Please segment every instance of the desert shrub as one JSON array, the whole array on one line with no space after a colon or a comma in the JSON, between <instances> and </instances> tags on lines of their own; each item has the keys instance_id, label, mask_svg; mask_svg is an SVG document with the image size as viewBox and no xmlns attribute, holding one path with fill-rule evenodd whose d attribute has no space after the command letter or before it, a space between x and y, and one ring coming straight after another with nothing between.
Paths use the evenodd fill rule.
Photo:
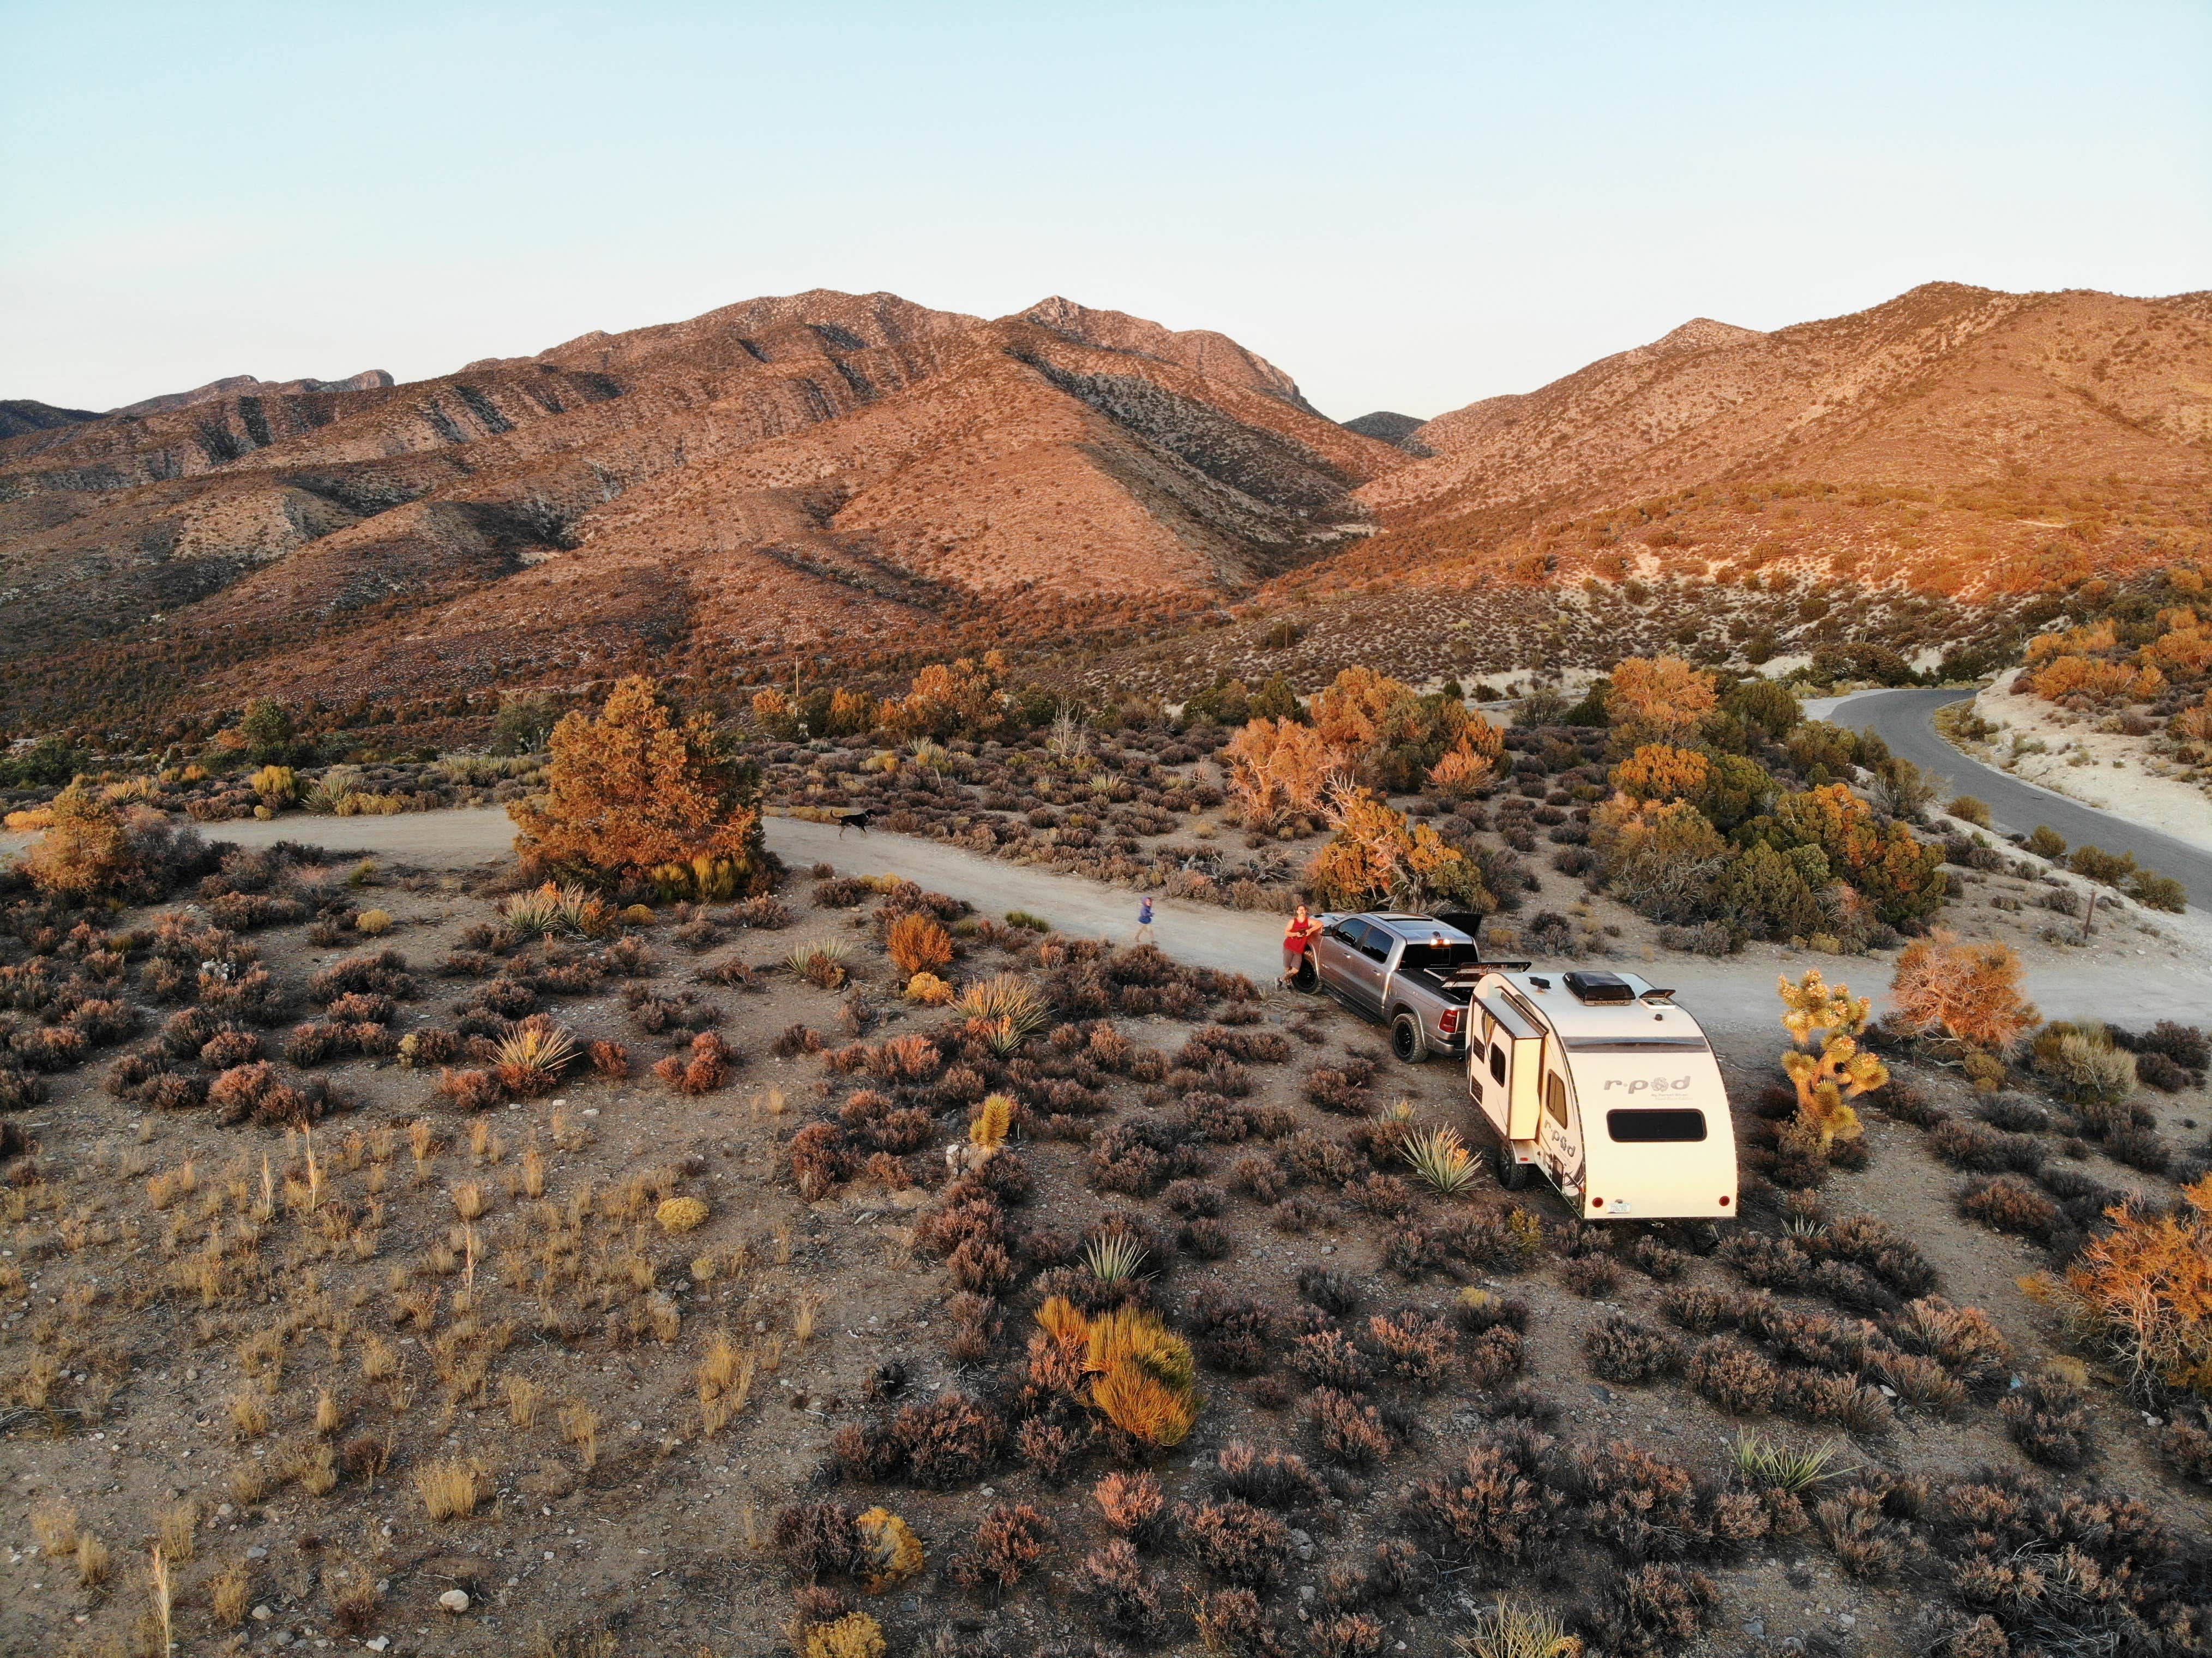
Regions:
<instances>
[{"instance_id":1,"label":"desert shrub","mask_svg":"<svg viewBox=\"0 0 2212 1658\"><path fill-rule=\"evenodd\" d=\"M1096 1604L1101 1622L1116 1634L1145 1641L1157 1635L1164 1620L1160 1597L1152 1585L1152 1575L1128 1540L1117 1537L1090 1553L1079 1569L1079 1580Z\"/></svg>"},{"instance_id":2,"label":"desert shrub","mask_svg":"<svg viewBox=\"0 0 2212 1658\"><path fill-rule=\"evenodd\" d=\"M1976 1307L1957 1307L1942 1297L1931 1296L1911 1303L1883 1327L1894 1341L1911 1352L1930 1357L1970 1388L1988 1388L2002 1384L2012 1362L2009 1346L1986 1313Z\"/></svg>"},{"instance_id":3,"label":"desert shrub","mask_svg":"<svg viewBox=\"0 0 2212 1658\"><path fill-rule=\"evenodd\" d=\"M2160 1455L2180 1476L2199 1485L2212 1485L2212 1422L2201 1409L2194 1412L2178 1412L2158 1435L2157 1444Z\"/></svg>"},{"instance_id":4,"label":"desert shrub","mask_svg":"<svg viewBox=\"0 0 2212 1658\"><path fill-rule=\"evenodd\" d=\"M2084 1391L2060 1376L2046 1374L2030 1378L2001 1401L2000 1413L2008 1435L2032 1461L2067 1470L2077 1467L2088 1458L2092 1447L2092 1430Z\"/></svg>"},{"instance_id":5,"label":"desert shrub","mask_svg":"<svg viewBox=\"0 0 2212 1658\"><path fill-rule=\"evenodd\" d=\"M2124 1101L2136 1082L2135 1055L2114 1044L2110 1034L2100 1025L2054 1022L2038 1034L2033 1044L2033 1067L2057 1096L2085 1107L2108 1106Z\"/></svg>"},{"instance_id":6,"label":"desert shrub","mask_svg":"<svg viewBox=\"0 0 2212 1658\"><path fill-rule=\"evenodd\" d=\"M1001 1503L992 1505L977 1522L971 1546L954 1558L949 1570L954 1581L963 1588L1002 1593L1012 1588L1034 1570L1055 1545L1055 1531L1045 1516L1029 1503Z\"/></svg>"},{"instance_id":7,"label":"desert shrub","mask_svg":"<svg viewBox=\"0 0 2212 1658\"><path fill-rule=\"evenodd\" d=\"M2036 1023L2039 1015L2021 993L2022 965L2015 950L2002 944L1961 942L1940 930L1929 938L1914 941L1900 957L1893 982L1893 1021L1913 1035L1941 1035L2002 1054Z\"/></svg>"},{"instance_id":8,"label":"desert shrub","mask_svg":"<svg viewBox=\"0 0 2212 1658\"><path fill-rule=\"evenodd\" d=\"M1274 1449L1261 1450L1247 1441L1232 1440L1224 1444L1216 1457L1215 1490L1220 1495L1272 1510L1296 1512L1318 1511L1327 1507L1330 1495L1328 1486L1297 1455Z\"/></svg>"},{"instance_id":9,"label":"desert shrub","mask_svg":"<svg viewBox=\"0 0 2212 1658\"><path fill-rule=\"evenodd\" d=\"M2212 1174L2184 1189L2184 1207L2155 1216L2136 1210L2117 1212L2111 1231L2089 1242L2067 1277L2067 1295L2097 1345L2124 1370L2138 1397L2153 1398L2162 1389L2212 1398Z\"/></svg>"},{"instance_id":10,"label":"desert shrub","mask_svg":"<svg viewBox=\"0 0 2212 1658\"><path fill-rule=\"evenodd\" d=\"M811 1502L786 1506L776 1512L771 1521L769 1540L793 1576L811 1581L823 1576L845 1576L853 1570L860 1558L860 1538L853 1511L841 1505L824 1502Z\"/></svg>"},{"instance_id":11,"label":"desert shrub","mask_svg":"<svg viewBox=\"0 0 2212 1658\"><path fill-rule=\"evenodd\" d=\"M2037 1187L2019 1175L2008 1174L1970 1181L1960 1193L1959 1206L1965 1214L1994 1230L2024 1235L2047 1244L2071 1228L2061 1207Z\"/></svg>"},{"instance_id":12,"label":"desert shrub","mask_svg":"<svg viewBox=\"0 0 2212 1658\"><path fill-rule=\"evenodd\" d=\"M996 1457L1005 1434L1001 1419L976 1401L962 1394L947 1393L927 1402L916 1402L902 1407L893 1419L892 1437L903 1454L913 1482L927 1489L945 1490L972 1482L986 1472Z\"/></svg>"},{"instance_id":13,"label":"desert shrub","mask_svg":"<svg viewBox=\"0 0 2212 1658\"><path fill-rule=\"evenodd\" d=\"M1686 1370L1692 1388L1722 1411L1732 1415L1763 1414L1772 1407L1779 1379L1774 1366L1759 1351L1730 1336L1717 1335L1702 1341L1691 1355Z\"/></svg>"},{"instance_id":14,"label":"desert shrub","mask_svg":"<svg viewBox=\"0 0 2212 1658\"><path fill-rule=\"evenodd\" d=\"M694 1035L687 1055L672 1055L658 1061L653 1068L654 1075L678 1094L695 1096L716 1090L725 1085L738 1056L715 1031L708 1030Z\"/></svg>"},{"instance_id":15,"label":"desert shrub","mask_svg":"<svg viewBox=\"0 0 2212 1658\"><path fill-rule=\"evenodd\" d=\"M2032 1175L2041 1171L2046 1157L2046 1144L2033 1135L2004 1133L1972 1120L1951 1118L1939 1123L1929 1136L1928 1145L1938 1156L1959 1169L1984 1173L2007 1172Z\"/></svg>"},{"instance_id":16,"label":"desert shrub","mask_svg":"<svg viewBox=\"0 0 2212 1658\"><path fill-rule=\"evenodd\" d=\"M526 867L586 880L646 877L672 870L699 897L736 896L766 885L774 869L763 844L757 773L728 754L708 716L700 713L680 723L649 678L633 675L621 679L598 715L577 710L564 715L551 734L547 793L512 802L508 811L518 824L518 851ZM729 889L710 893L709 884Z\"/></svg>"},{"instance_id":17,"label":"desert shrub","mask_svg":"<svg viewBox=\"0 0 2212 1658\"><path fill-rule=\"evenodd\" d=\"M1621 1281L1620 1269L1609 1255L1595 1253L1571 1257L1561 1263L1560 1279L1574 1294L1589 1299L1601 1299L1617 1291Z\"/></svg>"},{"instance_id":18,"label":"desert shrub","mask_svg":"<svg viewBox=\"0 0 2212 1658\"><path fill-rule=\"evenodd\" d=\"M1296 1373L1316 1384L1350 1391L1361 1389L1373 1380L1373 1362L1342 1330L1331 1326L1298 1337L1285 1357L1285 1363Z\"/></svg>"},{"instance_id":19,"label":"desert shrub","mask_svg":"<svg viewBox=\"0 0 2212 1658\"><path fill-rule=\"evenodd\" d=\"M1310 1402L1316 1439L1323 1455L1334 1462L1360 1468L1387 1460L1395 1448L1393 1436L1378 1408L1359 1394L1323 1387L1315 1388Z\"/></svg>"},{"instance_id":20,"label":"desert shrub","mask_svg":"<svg viewBox=\"0 0 2212 1658\"><path fill-rule=\"evenodd\" d=\"M1182 1548L1200 1568L1229 1584L1248 1588L1270 1587L1279 1580L1292 1552L1288 1525L1278 1516L1241 1499L1229 1498L1179 1505L1176 1513L1177 1538Z\"/></svg>"},{"instance_id":21,"label":"desert shrub","mask_svg":"<svg viewBox=\"0 0 2212 1658\"><path fill-rule=\"evenodd\" d=\"M1704 1574L1670 1564L1646 1564L1608 1583L1590 1622L1598 1643L1606 1652L1632 1658L1675 1652L1698 1637L1719 1599L1717 1586Z\"/></svg>"},{"instance_id":22,"label":"desert shrub","mask_svg":"<svg viewBox=\"0 0 2212 1658\"><path fill-rule=\"evenodd\" d=\"M1458 1468L1444 1475L1416 1482L1401 1498L1402 1515L1411 1533L1446 1563L1527 1566L1547 1556L1570 1533L1574 1521L1571 1504L1546 1479L1542 1462L1553 1442L1547 1436L1521 1426L1492 1427L1474 1442Z\"/></svg>"},{"instance_id":23,"label":"desert shrub","mask_svg":"<svg viewBox=\"0 0 2212 1658\"><path fill-rule=\"evenodd\" d=\"M925 914L911 912L900 915L890 926L886 947L893 961L908 977L924 972L934 973L950 965L953 956L953 940L940 924Z\"/></svg>"},{"instance_id":24,"label":"desert shrub","mask_svg":"<svg viewBox=\"0 0 2212 1658\"><path fill-rule=\"evenodd\" d=\"M1679 1372L1684 1361L1680 1345L1672 1338L1623 1315L1612 1315L1593 1327L1584 1339L1584 1354L1590 1370L1603 1380L1632 1386Z\"/></svg>"},{"instance_id":25,"label":"desert shrub","mask_svg":"<svg viewBox=\"0 0 2212 1658\"><path fill-rule=\"evenodd\" d=\"M1094 1488L1093 1497L1107 1523L1117 1532L1141 1544L1154 1535L1164 1514L1164 1499L1157 1477L1147 1472L1115 1472L1104 1476Z\"/></svg>"},{"instance_id":26,"label":"desert shrub","mask_svg":"<svg viewBox=\"0 0 2212 1658\"><path fill-rule=\"evenodd\" d=\"M1882 1494L1864 1485L1853 1485L1814 1504L1815 1525L1848 1576L1864 1581L1892 1576L1910 1558L1913 1540L1908 1529L1886 1511Z\"/></svg>"}]
</instances>

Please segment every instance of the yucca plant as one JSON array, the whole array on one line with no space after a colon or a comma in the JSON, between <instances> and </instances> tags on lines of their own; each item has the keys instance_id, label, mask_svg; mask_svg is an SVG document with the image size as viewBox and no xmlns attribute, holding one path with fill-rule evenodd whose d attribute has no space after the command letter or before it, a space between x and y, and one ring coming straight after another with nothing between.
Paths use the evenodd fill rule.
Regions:
<instances>
[{"instance_id":1,"label":"yucca plant","mask_svg":"<svg viewBox=\"0 0 2212 1658\"><path fill-rule=\"evenodd\" d=\"M1401 1147L1401 1155L1423 1181L1441 1195L1455 1196L1474 1183L1479 1165L1455 1130L1445 1125L1409 1137Z\"/></svg>"},{"instance_id":2,"label":"yucca plant","mask_svg":"<svg viewBox=\"0 0 2212 1658\"><path fill-rule=\"evenodd\" d=\"M1733 1448L1737 1467L1748 1484L1759 1490L1778 1488L1798 1495L1827 1480L1856 1473L1855 1466L1840 1464L1841 1445L1832 1438L1811 1447L1791 1448L1753 1432L1739 1436Z\"/></svg>"},{"instance_id":3,"label":"yucca plant","mask_svg":"<svg viewBox=\"0 0 2212 1658\"><path fill-rule=\"evenodd\" d=\"M842 963L848 951L843 943L836 941L812 941L797 946L787 955L786 964L795 975L823 989L835 989L843 983L845 972Z\"/></svg>"},{"instance_id":4,"label":"yucca plant","mask_svg":"<svg viewBox=\"0 0 2212 1658\"><path fill-rule=\"evenodd\" d=\"M1018 1047L1023 1041L1045 1029L1051 1023L1050 1012L1036 993L1018 975L1002 973L989 979L973 981L965 987L956 1005L959 1011L981 1023L999 1025L1000 1035L986 1029L985 1039L1001 1055Z\"/></svg>"},{"instance_id":5,"label":"yucca plant","mask_svg":"<svg viewBox=\"0 0 2212 1658\"><path fill-rule=\"evenodd\" d=\"M1455 1645L1466 1658L1575 1658L1584 1649L1581 1639L1569 1633L1555 1612L1534 1602L1508 1596L1478 1615L1473 1633L1455 1638Z\"/></svg>"},{"instance_id":6,"label":"yucca plant","mask_svg":"<svg viewBox=\"0 0 2212 1658\"><path fill-rule=\"evenodd\" d=\"M495 1068L501 1084L511 1093L527 1096L548 1092L557 1084L561 1074L577 1057L579 1049L572 1032L540 1014L509 1026L500 1043Z\"/></svg>"},{"instance_id":7,"label":"yucca plant","mask_svg":"<svg viewBox=\"0 0 2212 1658\"><path fill-rule=\"evenodd\" d=\"M501 907L501 918L511 931L524 936L551 936L562 930L558 889L550 883L531 891L512 895Z\"/></svg>"},{"instance_id":8,"label":"yucca plant","mask_svg":"<svg viewBox=\"0 0 2212 1658\"><path fill-rule=\"evenodd\" d=\"M1135 1277L1149 1253L1135 1238L1118 1231L1092 1238L1083 1252L1085 1266L1096 1279L1103 1284L1116 1284Z\"/></svg>"}]
</instances>

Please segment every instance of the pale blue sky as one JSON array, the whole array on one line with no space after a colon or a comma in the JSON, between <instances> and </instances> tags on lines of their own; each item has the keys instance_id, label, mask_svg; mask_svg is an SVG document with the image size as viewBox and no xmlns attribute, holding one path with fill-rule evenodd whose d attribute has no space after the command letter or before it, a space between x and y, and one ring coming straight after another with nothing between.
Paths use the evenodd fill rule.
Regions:
<instances>
[{"instance_id":1,"label":"pale blue sky","mask_svg":"<svg viewBox=\"0 0 2212 1658\"><path fill-rule=\"evenodd\" d=\"M376 366L408 378L813 285L895 291L928 305L996 316L1054 292L1183 327L1217 327L1278 362L1332 416L1387 406L1421 416L1540 383L1701 314L1761 328L1861 308L1928 279L2156 295L2212 285L2212 3L1601 4L631 5L0 3L0 393L98 409L231 374L336 376Z\"/></svg>"}]
</instances>

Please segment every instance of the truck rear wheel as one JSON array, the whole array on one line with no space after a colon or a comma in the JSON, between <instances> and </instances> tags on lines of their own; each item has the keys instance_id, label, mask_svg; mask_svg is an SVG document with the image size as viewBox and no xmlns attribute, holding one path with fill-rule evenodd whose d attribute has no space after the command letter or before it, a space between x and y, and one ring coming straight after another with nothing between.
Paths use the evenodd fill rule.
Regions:
<instances>
[{"instance_id":1,"label":"truck rear wheel","mask_svg":"<svg viewBox=\"0 0 2212 1658\"><path fill-rule=\"evenodd\" d=\"M1498 1183L1503 1189L1517 1192L1524 1187L1528 1181L1528 1166L1516 1160L1510 1145L1501 1138L1495 1147L1494 1167Z\"/></svg>"},{"instance_id":2,"label":"truck rear wheel","mask_svg":"<svg viewBox=\"0 0 2212 1658\"><path fill-rule=\"evenodd\" d=\"M1405 1063L1418 1064L1427 1060L1430 1051L1426 1035L1418 1017L1409 1011L1400 1011L1392 1022L1391 1038L1393 1053L1397 1059Z\"/></svg>"}]
</instances>

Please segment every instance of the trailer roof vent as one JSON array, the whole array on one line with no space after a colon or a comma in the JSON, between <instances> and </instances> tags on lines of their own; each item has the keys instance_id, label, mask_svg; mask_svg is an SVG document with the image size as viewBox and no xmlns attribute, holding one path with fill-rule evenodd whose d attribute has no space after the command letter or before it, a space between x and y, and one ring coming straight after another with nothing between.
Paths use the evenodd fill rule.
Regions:
<instances>
[{"instance_id":1,"label":"trailer roof vent","mask_svg":"<svg viewBox=\"0 0 2212 1658\"><path fill-rule=\"evenodd\" d=\"M1574 970L1563 975L1565 983L1579 1001L1593 1005L1628 1005L1635 1000L1635 991L1626 981L1612 972Z\"/></svg>"}]
</instances>

